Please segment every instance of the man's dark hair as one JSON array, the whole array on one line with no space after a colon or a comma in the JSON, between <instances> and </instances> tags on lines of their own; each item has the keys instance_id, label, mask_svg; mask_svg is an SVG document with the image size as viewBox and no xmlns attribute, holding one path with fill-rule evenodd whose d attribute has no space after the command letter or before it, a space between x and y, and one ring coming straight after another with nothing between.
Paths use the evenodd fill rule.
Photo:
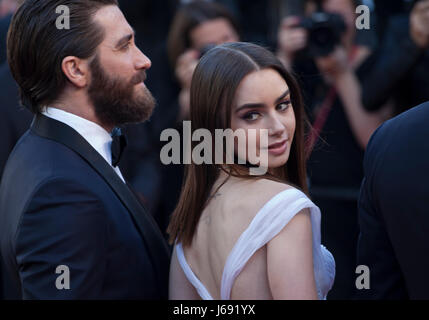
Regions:
<instances>
[{"instance_id":1,"label":"man's dark hair","mask_svg":"<svg viewBox=\"0 0 429 320\"><path fill-rule=\"evenodd\" d=\"M21 103L35 113L40 113L43 105L51 103L61 94L68 80L62 70L61 65L64 58L68 56L75 56L82 59L87 59L95 55L97 48L104 38L103 28L94 22L93 17L100 8L107 5L118 5L117 0L26 0L14 15L8 34L7 47L8 62L13 76L19 86L21 99ZM57 7L62 5L67 6L70 13L70 29L57 29L56 22L61 14L56 12Z\"/></svg>"}]
</instances>

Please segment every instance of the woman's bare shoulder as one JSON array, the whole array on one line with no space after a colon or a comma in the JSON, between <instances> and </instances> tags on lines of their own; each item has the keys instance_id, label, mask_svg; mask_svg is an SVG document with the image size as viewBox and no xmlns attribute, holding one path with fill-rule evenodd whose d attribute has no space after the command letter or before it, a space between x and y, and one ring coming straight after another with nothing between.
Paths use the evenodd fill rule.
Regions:
<instances>
[{"instance_id":1,"label":"woman's bare shoulder","mask_svg":"<svg viewBox=\"0 0 429 320\"><path fill-rule=\"evenodd\" d=\"M280 182L268 179L264 179L259 179L255 181L248 185L248 190L249 194L253 196L257 196L267 201L279 193L283 191L296 188L284 182Z\"/></svg>"},{"instance_id":2,"label":"woman's bare shoulder","mask_svg":"<svg viewBox=\"0 0 429 320\"><path fill-rule=\"evenodd\" d=\"M278 194L286 190L295 189L294 187L285 183L275 181L268 179L254 179L256 180L246 181L242 182L234 192L235 194L236 202L244 211L250 213L248 214L254 215L269 201Z\"/></svg>"},{"instance_id":3,"label":"woman's bare shoulder","mask_svg":"<svg viewBox=\"0 0 429 320\"><path fill-rule=\"evenodd\" d=\"M285 182L281 182L273 180L266 178L262 178L260 179L255 179L255 185L259 188L267 188L274 191L278 191L295 188L292 186Z\"/></svg>"}]
</instances>

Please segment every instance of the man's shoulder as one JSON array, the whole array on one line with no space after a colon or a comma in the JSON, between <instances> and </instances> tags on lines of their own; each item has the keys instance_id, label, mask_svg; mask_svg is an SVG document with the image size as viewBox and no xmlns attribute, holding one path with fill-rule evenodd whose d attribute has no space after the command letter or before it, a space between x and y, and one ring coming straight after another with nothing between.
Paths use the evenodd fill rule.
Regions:
<instances>
[{"instance_id":1,"label":"man's shoulder","mask_svg":"<svg viewBox=\"0 0 429 320\"><path fill-rule=\"evenodd\" d=\"M46 162L60 166L68 166L74 163L81 163L85 162L77 153L65 145L59 142L46 138L40 136L34 133L30 128L21 138L17 143L10 157L18 158L22 157L26 159L30 156L33 163L40 161Z\"/></svg>"},{"instance_id":2,"label":"man's shoulder","mask_svg":"<svg viewBox=\"0 0 429 320\"><path fill-rule=\"evenodd\" d=\"M383 159L383 162L393 165L404 165L403 160L407 160L406 163L410 163L410 160L416 157L429 157L429 149L424 146L428 145L426 140L429 135L429 101L407 111L385 122L374 132L368 144L365 154L365 167L374 165L378 159Z\"/></svg>"},{"instance_id":3,"label":"man's shoulder","mask_svg":"<svg viewBox=\"0 0 429 320\"><path fill-rule=\"evenodd\" d=\"M418 125L420 124L422 126L418 126L417 129L428 129L427 122L429 118L429 101L427 101L406 111L387 121L390 126L399 125L403 126Z\"/></svg>"},{"instance_id":4,"label":"man's shoulder","mask_svg":"<svg viewBox=\"0 0 429 320\"><path fill-rule=\"evenodd\" d=\"M400 138L408 138L412 134L416 132L429 132L429 128L428 124L429 118L429 101L408 110L385 122L376 130L371 139L369 144L375 144L380 143L380 139L388 139L389 137L397 139ZM415 138L420 138L418 137L412 137Z\"/></svg>"},{"instance_id":5,"label":"man's shoulder","mask_svg":"<svg viewBox=\"0 0 429 320\"><path fill-rule=\"evenodd\" d=\"M73 181L86 181L86 184L92 184L103 179L97 179L98 176L95 170L77 153L61 143L41 137L35 134L30 130L20 139L9 157L8 162L4 170L3 183L10 185L23 183L34 187L44 181L50 181L50 179L57 179L60 177Z\"/></svg>"},{"instance_id":6,"label":"man's shoulder","mask_svg":"<svg viewBox=\"0 0 429 320\"><path fill-rule=\"evenodd\" d=\"M117 202L114 192L100 175L82 158L70 149L56 142L36 136L28 131L22 138L9 159L3 174L0 186L0 220L13 225L17 228L18 222L22 214L27 211L40 210L40 206L46 209L52 206L71 204L70 208L77 203L88 203L94 208L109 210L111 204Z\"/></svg>"}]
</instances>

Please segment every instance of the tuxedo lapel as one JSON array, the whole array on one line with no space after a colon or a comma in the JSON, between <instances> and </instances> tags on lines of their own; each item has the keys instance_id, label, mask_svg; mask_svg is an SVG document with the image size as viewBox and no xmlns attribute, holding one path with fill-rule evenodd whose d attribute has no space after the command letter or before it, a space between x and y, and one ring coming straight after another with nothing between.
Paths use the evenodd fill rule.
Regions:
<instances>
[{"instance_id":1,"label":"tuxedo lapel","mask_svg":"<svg viewBox=\"0 0 429 320\"><path fill-rule=\"evenodd\" d=\"M97 151L78 133L72 128L59 121L49 118L43 115L36 115L31 126L31 131L40 136L61 143L79 154L106 182L112 189L130 213L145 243L158 277L158 282L161 288L167 288L168 282L169 254L169 250L164 238L152 216L148 213L127 186L119 177L113 169Z\"/></svg>"}]
</instances>

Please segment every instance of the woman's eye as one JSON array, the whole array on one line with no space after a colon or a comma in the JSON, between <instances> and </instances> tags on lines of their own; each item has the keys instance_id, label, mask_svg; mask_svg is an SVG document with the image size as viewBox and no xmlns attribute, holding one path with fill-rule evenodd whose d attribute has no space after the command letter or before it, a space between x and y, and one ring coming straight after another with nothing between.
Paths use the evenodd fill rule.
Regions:
<instances>
[{"instance_id":1,"label":"woman's eye","mask_svg":"<svg viewBox=\"0 0 429 320\"><path fill-rule=\"evenodd\" d=\"M255 112L251 112L244 115L243 119L247 121L254 121L258 119L259 119L260 115L259 113Z\"/></svg>"},{"instance_id":2,"label":"woman's eye","mask_svg":"<svg viewBox=\"0 0 429 320\"><path fill-rule=\"evenodd\" d=\"M291 104L291 102L289 101L285 101L277 105L277 110L282 111L284 111L288 109L288 108Z\"/></svg>"}]
</instances>

